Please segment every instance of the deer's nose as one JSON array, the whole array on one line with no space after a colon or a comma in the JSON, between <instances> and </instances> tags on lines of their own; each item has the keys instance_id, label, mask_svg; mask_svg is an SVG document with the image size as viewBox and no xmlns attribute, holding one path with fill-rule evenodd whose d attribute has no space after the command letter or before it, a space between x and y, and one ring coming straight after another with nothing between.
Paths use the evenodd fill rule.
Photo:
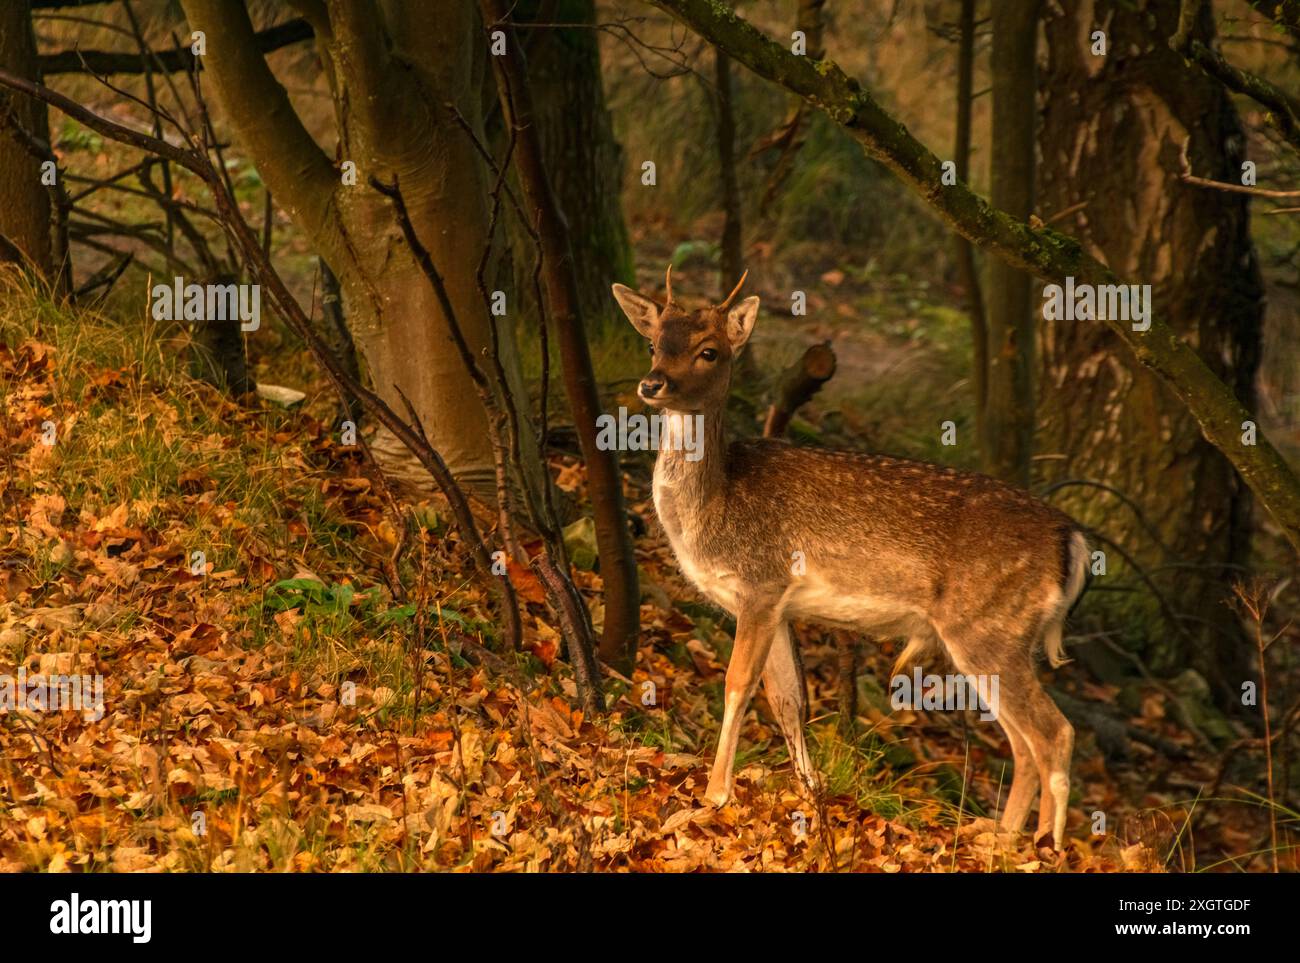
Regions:
<instances>
[{"instance_id":1,"label":"deer's nose","mask_svg":"<svg viewBox=\"0 0 1300 963\"><path fill-rule=\"evenodd\" d=\"M644 398L652 398L659 394L665 387L666 381L662 377L652 376L641 381L639 387L639 393Z\"/></svg>"}]
</instances>

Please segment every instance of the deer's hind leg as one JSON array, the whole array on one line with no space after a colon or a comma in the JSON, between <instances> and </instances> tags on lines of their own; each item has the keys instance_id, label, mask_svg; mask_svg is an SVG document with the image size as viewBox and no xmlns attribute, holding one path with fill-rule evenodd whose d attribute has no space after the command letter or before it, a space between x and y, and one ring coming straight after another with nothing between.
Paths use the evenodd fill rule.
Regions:
<instances>
[{"instance_id":1,"label":"deer's hind leg","mask_svg":"<svg viewBox=\"0 0 1300 963\"><path fill-rule=\"evenodd\" d=\"M1028 743L1004 713L998 720L1009 740L1013 758L1013 773L1012 782L1000 819L1000 824L1004 829L1017 833L1023 830L1035 793L1039 786L1039 772Z\"/></svg>"},{"instance_id":2,"label":"deer's hind leg","mask_svg":"<svg viewBox=\"0 0 1300 963\"><path fill-rule=\"evenodd\" d=\"M1043 689L1027 656L1012 667L1004 667L1000 674L1000 705L998 719L1008 731L1015 728L1027 744L1037 770L1040 784L1038 824L1034 839L1039 841L1049 832L1054 846L1059 851L1063 842L1069 795L1069 773L1073 744L1073 728ZM1017 758L1017 778L1013 779L1012 796L1016 795L1020 764ZM1029 799L1015 799L1027 813ZM1032 797L1032 785L1020 790Z\"/></svg>"},{"instance_id":3,"label":"deer's hind leg","mask_svg":"<svg viewBox=\"0 0 1300 963\"><path fill-rule=\"evenodd\" d=\"M1054 847L1059 850L1063 842L1068 802L1070 764L1073 746L1073 729L1046 692L1038 678L1028 646L1008 645L1003 637L941 634L954 664L965 676L996 678L998 685L994 714L1011 741L1015 769L1002 824L1018 830L1023 825L1035 788L1040 788L1039 815L1036 841L1050 832Z\"/></svg>"},{"instance_id":4,"label":"deer's hind leg","mask_svg":"<svg viewBox=\"0 0 1300 963\"><path fill-rule=\"evenodd\" d=\"M1026 724L1032 729L1036 741L1032 743L1042 782L1038 824L1034 840L1041 841L1050 832L1054 849L1061 850L1068 811L1069 777L1075 730L1043 688L1039 685L1027 700L1031 721Z\"/></svg>"},{"instance_id":5,"label":"deer's hind leg","mask_svg":"<svg viewBox=\"0 0 1300 963\"><path fill-rule=\"evenodd\" d=\"M814 792L819 787L819 780L806 746L805 735L807 700L806 685L788 622L782 621L777 625L772 645L763 670L763 684L765 695L785 739L791 761L801 784Z\"/></svg>"}]
</instances>

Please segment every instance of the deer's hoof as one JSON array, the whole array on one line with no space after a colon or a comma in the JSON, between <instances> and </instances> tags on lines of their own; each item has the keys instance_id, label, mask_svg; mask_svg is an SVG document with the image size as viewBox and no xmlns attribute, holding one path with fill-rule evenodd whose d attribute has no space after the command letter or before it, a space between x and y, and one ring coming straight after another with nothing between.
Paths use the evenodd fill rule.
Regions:
<instances>
[{"instance_id":1,"label":"deer's hoof","mask_svg":"<svg viewBox=\"0 0 1300 963\"><path fill-rule=\"evenodd\" d=\"M723 808L729 801L731 794L729 787L716 787L710 786L706 791L704 795L704 800L707 804L719 809Z\"/></svg>"}]
</instances>

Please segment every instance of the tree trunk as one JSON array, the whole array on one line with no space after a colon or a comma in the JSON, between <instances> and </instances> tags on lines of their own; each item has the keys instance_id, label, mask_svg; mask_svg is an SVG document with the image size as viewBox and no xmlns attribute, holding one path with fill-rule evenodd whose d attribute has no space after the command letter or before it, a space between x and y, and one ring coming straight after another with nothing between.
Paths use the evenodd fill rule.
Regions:
<instances>
[{"instance_id":1,"label":"tree trunk","mask_svg":"<svg viewBox=\"0 0 1300 963\"><path fill-rule=\"evenodd\" d=\"M601 411L583 320L581 302L568 229L550 184L533 110L530 85L515 31L510 24L507 0L479 0L485 22L505 30L509 54L493 58L492 64L506 120L518 134L514 160L527 210L535 211L547 317L558 343L566 389L587 470L605 597L605 619L600 646L601 658L622 671L629 672L634 664L640 625L638 576L622 488L622 477L616 450L604 450L597 444L596 423Z\"/></svg>"},{"instance_id":2,"label":"tree trunk","mask_svg":"<svg viewBox=\"0 0 1300 963\"><path fill-rule=\"evenodd\" d=\"M338 278L323 258L318 258L320 270L320 296L321 312L320 331L322 339L348 375L354 381L360 383L362 379L360 367L351 333L348 327L342 300L342 292ZM339 421L352 421L355 425L362 416L363 407L357 399L349 398L341 403Z\"/></svg>"},{"instance_id":3,"label":"tree trunk","mask_svg":"<svg viewBox=\"0 0 1300 963\"><path fill-rule=\"evenodd\" d=\"M1100 2L1054 10L1045 23L1049 54L1042 136L1044 216L1078 204L1087 205L1062 225L1124 277L1152 285L1152 299L1169 323L1250 411L1256 406L1254 383L1260 355L1262 285L1248 229L1248 200L1241 195L1198 188L1179 182L1183 146L1194 174L1222 181L1239 181L1246 143L1236 110L1222 87L1166 47L1177 21L1178 3L1147 4L1141 12L1121 3ZM1090 604L1109 603L1114 628L1130 628L1152 670L1169 674L1192 665L1215 684L1220 703L1238 702L1250 652L1225 601L1249 547L1251 495L1226 458L1206 440L1181 403L1101 325L1087 322L1044 322L1042 329L1042 450L1064 457L1047 460L1048 480L1091 479L1113 486L1134 501L1135 511L1107 493L1086 487L1062 488L1055 501L1123 547L1148 569L1182 625L1171 626L1148 594L1107 593ZM1108 550L1107 578L1133 578L1133 570ZM1090 35L1101 24L1107 32L1108 55L1093 56ZM1197 27L1207 44L1214 27L1206 12Z\"/></svg>"},{"instance_id":4,"label":"tree trunk","mask_svg":"<svg viewBox=\"0 0 1300 963\"><path fill-rule=\"evenodd\" d=\"M1032 277L1000 260L989 264L987 291L988 368L982 452L987 473L1028 488L1033 447L1034 414L1033 371L1035 360L1035 317L1031 302ZM1036 93L1036 46L1040 0L999 0L993 4L993 47L991 65L993 98L992 145L996 160L992 168L990 203L1019 219L1027 219L1034 205Z\"/></svg>"},{"instance_id":5,"label":"tree trunk","mask_svg":"<svg viewBox=\"0 0 1300 963\"><path fill-rule=\"evenodd\" d=\"M31 153L16 134L0 121L0 239L8 239L9 245L0 240L0 260L27 259L49 279L53 276L50 192L41 184L41 161ZM0 6L0 68L30 80L38 80L38 63L28 0L6 0ZM46 106L35 99L14 95L0 96L0 113L11 108L13 120L33 137L48 143L49 136ZM17 251L26 257L18 259Z\"/></svg>"},{"instance_id":6,"label":"tree trunk","mask_svg":"<svg viewBox=\"0 0 1300 963\"><path fill-rule=\"evenodd\" d=\"M445 279L456 320L476 357L491 343L489 313L477 285L478 262L488 243L487 185L482 160L446 105L453 105L476 126L486 47L472 0L444 3L437 18L429 18L422 4L400 0L380 4L296 3L311 24L335 104L340 147L337 167L309 135L257 48L244 3L215 0L183 0L190 27L208 31L210 56L204 58L204 75L215 87L228 121L277 198L340 278L348 320L378 395L399 413L409 399L429 438L459 482L491 500L496 490L493 454L484 410L465 401L476 397L473 384L450 340L450 322L399 230L389 201L368 185L371 178L400 184L415 231ZM386 430L371 445L388 470L425 484L428 476ZM500 351L515 397L524 398L511 326L500 318ZM541 471L533 434L522 436L523 471ZM344 183L344 162L355 164L355 183Z\"/></svg>"},{"instance_id":7,"label":"tree trunk","mask_svg":"<svg viewBox=\"0 0 1300 963\"><path fill-rule=\"evenodd\" d=\"M248 368L240 318L220 319L211 318L192 323L191 370L194 376L237 398L257 389L257 385ZM201 283L213 283L221 285L238 284L241 278L231 274L221 273L201 279Z\"/></svg>"},{"instance_id":8,"label":"tree trunk","mask_svg":"<svg viewBox=\"0 0 1300 963\"><path fill-rule=\"evenodd\" d=\"M594 0L522 0L512 10L516 23L543 22L583 26L542 27L521 32L527 55L535 115L539 126L544 158L558 203L568 225L585 324L591 332L605 330L622 319L612 299L611 286L616 282L635 286L634 257L621 206L623 151L614 136L611 118L605 104ZM528 300L535 257L531 243L518 242L522 232L514 231L516 290ZM535 321L535 315L525 312L526 319Z\"/></svg>"},{"instance_id":9,"label":"tree trunk","mask_svg":"<svg viewBox=\"0 0 1300 963\"><path fill-rule=\"evenodd\" d=\"M744 261L741 202L735 162L735 146L736 128L733 102L730 60L724 52L714 48L715 83L717 94L717 118L716 127L719 167L724 217L719 268L719 300L726 299L744 273Z\"/></svg>"},{"instance_id":10,"label":"tree trunk","mask_svg":"<svg viewBox=\"0 0 1300 963\"><path fill-rule=\"evenodd\" d=\"M989 339L979 275L973 246L969 240L959 235L955 241L956 260L970 315L972 342L972 384L975 403L975 433L981 447L981 461L988 460L984 445L987 436L984 415L987 402L988 357ZM969 183L973 92L975 21L975 0L961 0L957 78L957 103L954 157L958 179Z\"/></svg>"},{"instance_id":11,"label":"tree trunk","mask_svg":"<svg viewBox=\"0 0 1300 963\"><path fill-rule=\"evenodd\" d=\"M743 217L735 154L736 128L730 58L718 48L714 48L714 74L716 93L716 136L724 223L721 237L718 280L719 300L725 300L746 272L743 244ZM740 384L755 384L761 380L756 359L754 345L750 342L736 360L735 381Z\"/></svg>"}]
</instances>

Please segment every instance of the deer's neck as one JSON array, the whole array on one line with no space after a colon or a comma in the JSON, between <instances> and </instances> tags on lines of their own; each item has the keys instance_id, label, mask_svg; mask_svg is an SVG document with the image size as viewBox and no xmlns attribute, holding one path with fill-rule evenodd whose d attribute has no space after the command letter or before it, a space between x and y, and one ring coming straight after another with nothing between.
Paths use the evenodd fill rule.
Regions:
<instances>
[{"instance_id":1,"label":"deer's neck","mask_svg":"<svg viewBox=\"0 0 1300 963\"><path fill-rule=\"evenodd\" d=\"M657 513L672 542L697 530L709 503L724 496L726 481L726 446L723 411L717 410L698 415L665 411L654 475L654 496Z\"/></svg>"}]
</instances>

